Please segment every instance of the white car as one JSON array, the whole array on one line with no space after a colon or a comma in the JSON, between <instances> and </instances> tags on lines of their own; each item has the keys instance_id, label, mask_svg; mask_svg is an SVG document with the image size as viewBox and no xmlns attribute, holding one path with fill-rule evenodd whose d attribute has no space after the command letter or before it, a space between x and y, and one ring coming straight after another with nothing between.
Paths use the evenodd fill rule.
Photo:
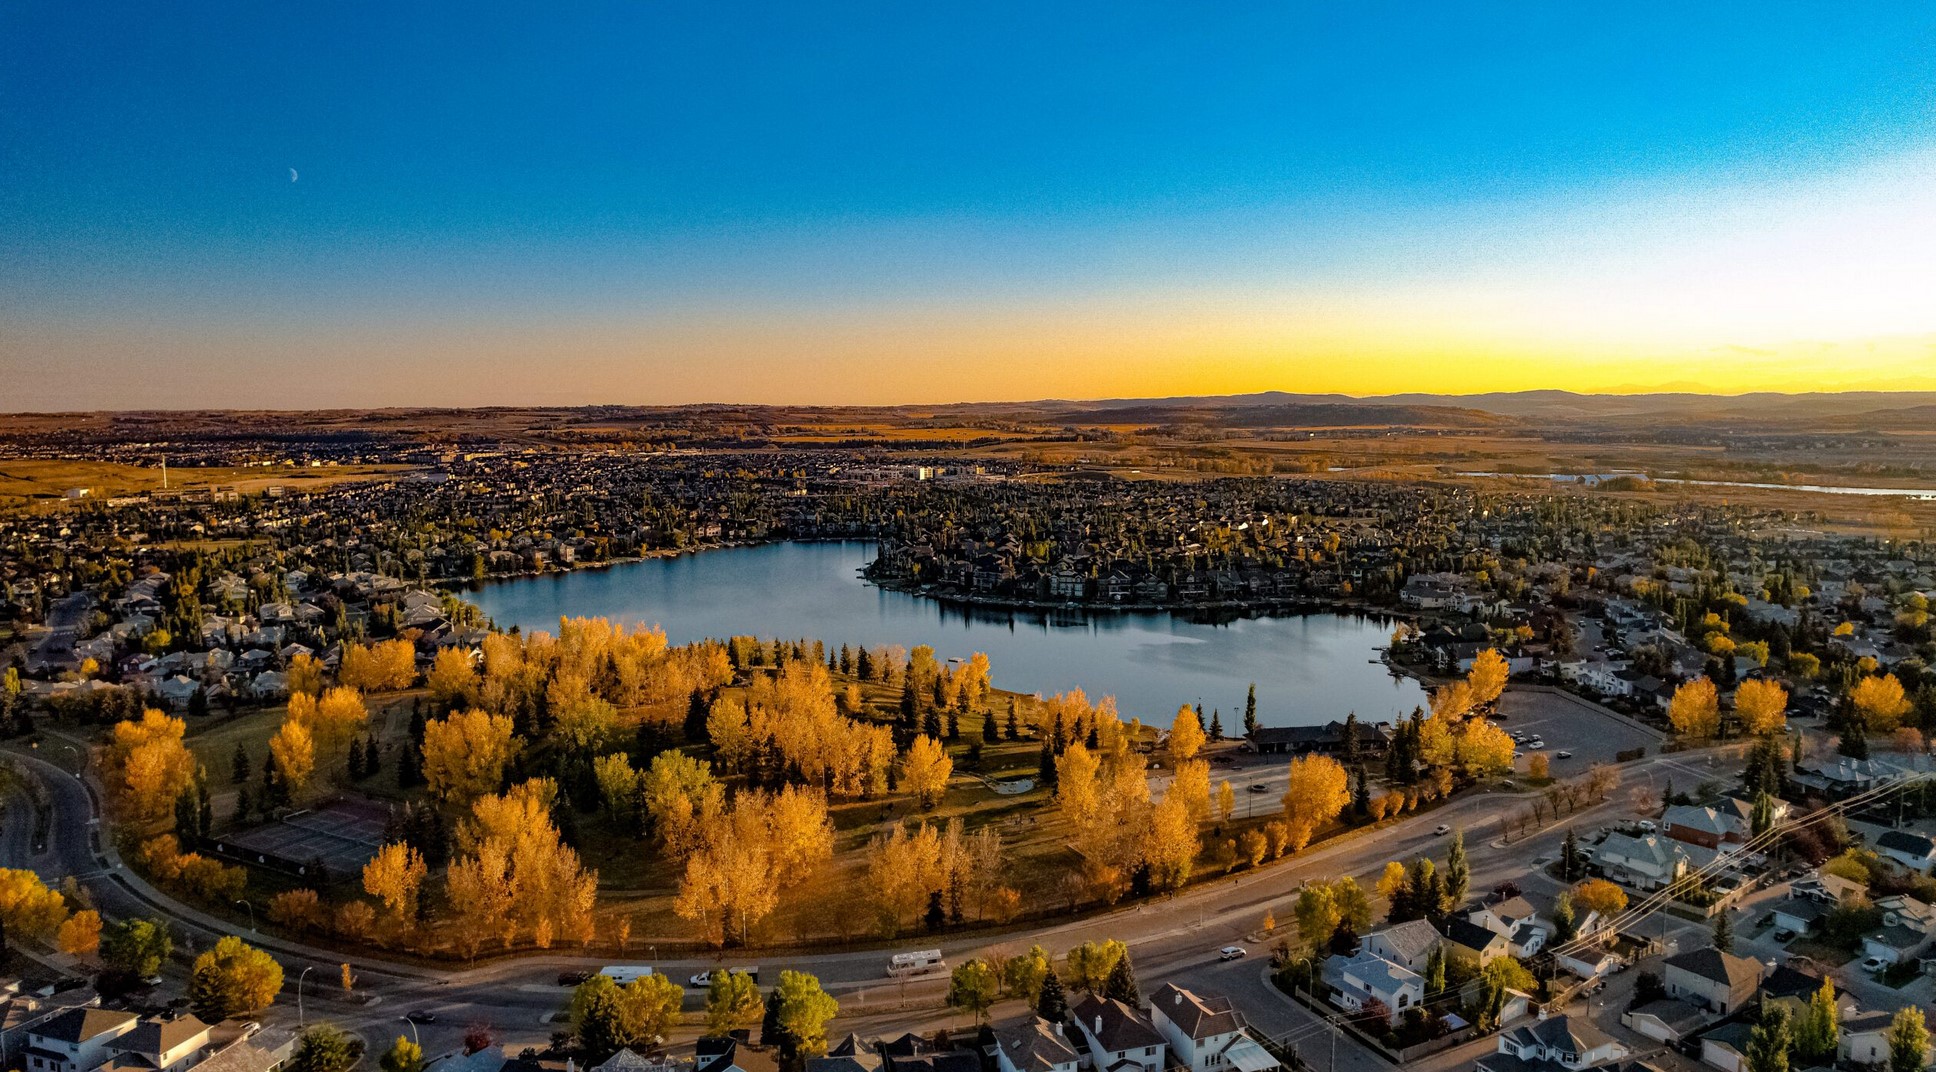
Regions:
<instances>
[{"instance_id":1,"label":"white car","mask_svg":"<svg viewBox=\"0 0 1936 1072\"><path fill-rule=\"evenodd\" d=\"M1240 946L1232 945L1221 948L1218 952L1219 960L1228 961L1242 958L1247 955L1247 950Z\"/></svg>"},{"instance_id":2,"label":"white car","mask_svg":"<svg viewBox=\"0 0 1936 1072\"><path fill-rule=\"evenodd\" d=\"M1878 956L1872 956L1862 962L1862 969L1872 974L1881 972L1889 966L1889 962Z\"/></svg>"},{"instance_id":3,"label":"white car","mask_svg":"<svg viewBox=\"0 0 1936 1072\"><path fill-rule=\"evenodd\" d=\"M693 975L690 979L690 985L697 987L710 987L714 972L710 970ZM760 969L756 967L733 967L720 970L730 973L744 974L750 978L754 983L758 983Z\"/></svg>"},{"instance_id":4,"label":"white car","mask_svg":"<svg viewBox=\"0 0 1936 1072\"><path fill-rule=\"evenodd\" d=\"M1532 750L1543 750L1546 746L1543 741L1535 740L1525 744L1525 748Z\"/></svg>"},{"instance_id":5,"label":"white car","mask_svg":"<svg viewBox=\"0 0 1936 1072\"><path fill-rule=\"evenodd\" d=\"M1562 750L1555 753L1555 757L1562 760L1572 758L1574 754L1570 751Z\"/></svg>"},{"instance_id":6,"label":"white car","mask_svg":"<svg viewBox=\"0 0 1936 1072\"><path fill-rule=\"evenodd\" d=\"M1452 827L1448 824L1441 823L1435 829L1433 834L1441 836L1450 833Z\"/></svg>"}]
</instances>

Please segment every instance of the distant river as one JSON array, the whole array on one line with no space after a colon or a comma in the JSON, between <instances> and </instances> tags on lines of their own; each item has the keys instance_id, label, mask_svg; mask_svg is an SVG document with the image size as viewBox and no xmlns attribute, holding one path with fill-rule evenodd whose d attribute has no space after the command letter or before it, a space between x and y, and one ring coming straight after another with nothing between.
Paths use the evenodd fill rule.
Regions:
<instances>
[{"instance_id":1,"label":"distant river","mask_svg":"<svg viewBox=\"0 0 1936 1072\"><path fill-rule=\"evenodd\" d=\"M736 635L821 639L831 647L930 644L943 660L986 652L999 688L1046 695L1079 686L1092 697L1114 695L1122 716L1167 725L1180 704L1202 702L1206 713L1221 708L1226 733L1240 734L1246 687L1256 682L1260 724L1312 726L1353 712L1370 721L1390 719L1426 702L1422 688L1376 662L1392 627L1374 618L1332 614L1243 619L1227 624L1198 624L1164 613L1108 613L1044 616L965 609L865 584L857 573L874 555L868 542L816 542L729 549L490 583L467 595L501 626L556 631L561 616L581 616L660 625L674 644Z\"/></svg>"}]
</instances>

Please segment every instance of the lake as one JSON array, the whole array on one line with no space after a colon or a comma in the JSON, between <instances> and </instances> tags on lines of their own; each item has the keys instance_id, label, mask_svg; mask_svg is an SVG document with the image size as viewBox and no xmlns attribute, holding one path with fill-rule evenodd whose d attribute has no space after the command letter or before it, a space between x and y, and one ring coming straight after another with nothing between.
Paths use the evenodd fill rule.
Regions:
<instances>
[{"instance_id":1,"label":"lake","mask_svg":"<svg viewBox=\"0 0 1936 1072\"><path fill-rule=\"evenodd\" d=\"M857 573L874 555L873 543L856 541L776 544L719 550L490 583L466 594L501 627L555 631L563 616L605 617L616 622L657 624L674 644L736 635L820 639L831 647L930 644L943 659L987 653L997 687L1045 695L1080 687L1092 697L1114 695L1122 716L1166 725L1184 702L1222 710L1225 733L1240 734L1246 688L1256 682L1260 724L1317 725L1354 711L1365 721L1388 720L1426 702L1422 687L1376 661L1390 637L1390 623L1364 616L1327 614L1242 619L1224 624L1196 623L1164 613L1072 613L1054 616L973 610L870 586Z\"/></svg>"}]
</instances>

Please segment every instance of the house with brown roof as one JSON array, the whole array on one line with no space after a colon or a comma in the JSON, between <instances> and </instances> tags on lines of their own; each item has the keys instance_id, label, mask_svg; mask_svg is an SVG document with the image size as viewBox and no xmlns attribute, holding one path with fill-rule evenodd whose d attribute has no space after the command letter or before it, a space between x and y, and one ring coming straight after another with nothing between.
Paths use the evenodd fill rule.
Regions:
<instances>
[{"instance_id":1,"label":"house with brown roof","mask_svg":"<svg viewBox=\"0 0 1936 1072\"><path fill-rule=\"evenodd\" d=\"M25 1066L28 1072L90 1072L108 1061L113 1054L113 1043L134 1030L140 1020L134 1013L89 1007L69 1009L29 1028L26 1034Z\"/></svg>"},{"instance_id":2,"label":"house with brown roof","mask_svg":"<svg viewBox=\"0 0 1936 1072\"><path fill-rule=\"evenodd\" d=\"M1668 996L1723 1014L1732 1013L1754 998L1759 990L1764 966L1752 958L1733 955L1709 947L1685 951L1667 959L1663 967L1663 980Z\"/></svg>"},{"instance_id":3,"label":"house with brown roof","mask_svg":"<svg viewBox=\"0 0 1936 1072\"><path fill-rule=\"evenodd\" d=\"M1100 1072L1160 1072L1167 1064L1167 1044L1161 1034L1134 1008L1120 1001L1091 994L1086 996L1070 1010L1070 1017L1085 1044L1081 1067Z\"/></svg>"},{"instance_id":4,"label":"house with brown roof","mask_svg":"<svg viewBox=\"0 0 1936 1072\"><path fill-rule=\"evenodd\" d=\"M1064 1025L1034 1016L1019 1024L995 1030L994 1052L998 1072L1076 1072L1081 1056L1065 1035Z\"/></svg>"},{"instance_id":5,"label":"house with brown roof","mask_svg":"<svg viewBox=\"0 0 1936 1072\"><path fill-rule=\"evenodd\" d=\"M1233 1050L1248 1040L1244 1018L1225 997L1200 995L1167 982L1151 996L1149 1013L1152 1024L1167 1041L1174 1064L1193 1072L1219 1072L1236 1067L1231 1060Z\"/></svg>"}]
</instances>

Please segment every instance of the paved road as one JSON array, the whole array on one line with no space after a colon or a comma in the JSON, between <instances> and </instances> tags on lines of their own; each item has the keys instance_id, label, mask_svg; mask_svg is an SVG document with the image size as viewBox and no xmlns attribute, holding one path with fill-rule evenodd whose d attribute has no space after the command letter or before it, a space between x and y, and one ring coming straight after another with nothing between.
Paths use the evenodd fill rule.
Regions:
<instances>
[{"instance_id":1,"label":"paved road","mask_svg":"<svg viewBox=\"0 0 1936 1072\"><path fill-rule=\"evenodd\" d=\"M1497 814L1517 802L1510 796L1482 791L1376 832L1329 842L1280 866L1207 883L1174 897L998 938L981 936L936 942L952 963L995 950L1018 952L1036 942L1057 953L1083 941L1116 937L1130 944L1145 991L1167 980L1229 995L1260 1032L1275 1037L1298 1035L1307 1058L1328 1060L1330 1047L1318 1019L1262 983L1264 949L1256 946L1250 959L1224 964L1215 959L1219 946L1248 942L1267 910L1288 924L1292 899L1305 881L1351 874L1369 886L1387 861L1427 854L1443 858L1446 839L1432 832L1441 822L1474 830L1468 842L1475 891L1509 879L1523 882L1539 858L1556 856L1565 825L1596 826L1625 813L1629 787L1675 778L1686 784L1690 767L1684 757L1653 757L1622 768L1623 786L1611 798L1530 839L1506 845L1495 840ZM428 1054L455 1049L467 1023L490 1023L504 1042L540 1045L554 1028L543 1021L562 1008L567 991L555 984L559 970L592 967L601 961L566 955L519 959L450 972L359 961L364 988L380 997L376 1006L345 1003L336 984L340 954L262 936L257 941L284 962L289 982L270 1022L294 1023L292 1001L306 967L305 1011L361 1032L374 1045L383 1045L405 1028L397 1018L413 1008L437 1012L441 1022L420 1028ZM98 852L93 796L78 778L38 757L22 755L22 762L48 786L54 811L54 837L46 874L79 876L98 906L111 915L168 915L189 945L204 946L231 929L227 924L153 893ZM884 978L885 951L758 958L769 978L786 968L813 971L844 1005L838 1031L962 1022L939 1012L945 977L897 982ZM1386 1066L1347 1038L1338 1043L1338 1069L1371 1072ZM656 960L636 955L683 983L687 975L716 965L713 959Z\"/></svg>"},{"instance_id":2,"label":"paved road","mask_svg":"<svg viewBox=\"0 0 1936 1072\"><path fill-rule=\"evenodd\" d=\"M48 631L34 647L27 661L30 669L70 670L78 668L80 662L74 647L80 639L80 631L94 605L94 597L90 592L82 591L73 593L54 603L49 610L47 625Z\"/></svg>"}]
</instances>

